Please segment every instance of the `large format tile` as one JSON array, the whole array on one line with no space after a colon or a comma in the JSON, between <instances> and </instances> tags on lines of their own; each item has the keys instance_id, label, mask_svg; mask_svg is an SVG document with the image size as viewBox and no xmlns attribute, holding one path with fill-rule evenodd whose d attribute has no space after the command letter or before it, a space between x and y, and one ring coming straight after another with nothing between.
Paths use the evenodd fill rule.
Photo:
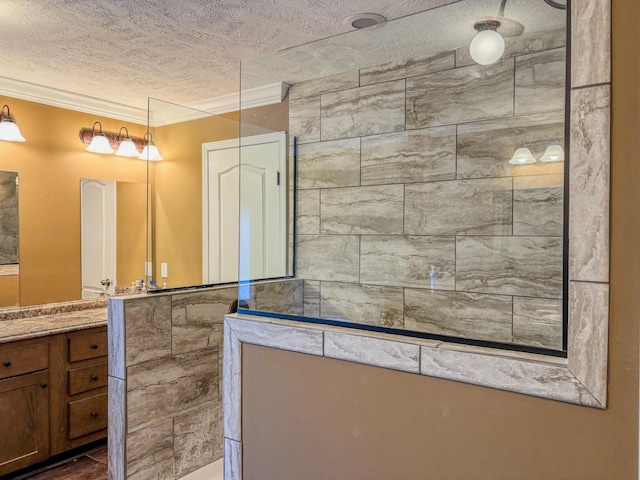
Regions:
<instances>
[{"instance_id":1,"label":"large format tile","mask_svg":"<svg viewBox=\"0 0 640 480\"><path fill-rule=\"evenodd\" d=\"M451 236L363 236L361 240L361 282L367 284L395 286L420 287L453 290L455 286L455 237Z\"/></svg>"},{"instance_id":2,"label":"large format tile","mask_svg":"<svg viewBox=\"0 0 640 480\"><path fill-rule=\"evenodd\" d=\"M474 65L407 79L407 129L446 125L497 117L505 117L513 114L514 72L514 59L506 59L489 66Z\"/></svg>"},{"instance_id":3,"label":"large format tile","mask_svg":"<svg viewBox=\"0 0 640 480\"><path fill-rule=\"evenodd\" d=\"M172 295L172 344L173 354L185 353L222 345L223 318L228 311L230 305L238 296L238 287L230 287L221 289Z\"/></svg>"},{"instance_id":4,"label":"large format tile","mask_svg":"<svg viewBox=\"0 0 640 480\"><path fill-rule=\"evenodd\" d=\"M360 138L344 140L315 143L300 145L298 149L297 182L298 189L306 189L355 186L360 184Z\"/></svg>"},{"instance_id":5,"label":"large format tile","mask_svg":"<svg viewBox=\"0 0 640 480\"><path fill-rule=\"evenodd\" d=\"M516 58L515 85L515 115L521 115L548 111L563 110L565 106L566 50L563 48L559 49L526 55Z\"/></svg>"},{"instance_id":6,"label":"large format tile","mask_svg":"<svg viewBox=\"0 0 640 480\"><path fill-rule=\"evenodd\" d=\"M402 60L377 66L364 68L360 70L360 86L396 80L451 69L455 67L455 51L450 51L426 58Z\"/></svg>"},{"instance_id":7,"label":"large format tile","mask_svg":"<svg viewBox=\"0 0 640 480\"><path fill-rule=\"evenodd\" d=\"M409 289L405 289L405 329L451 336L510 343L512 339L512 297L508 296Z\"/></svg>"},{"instance_id":8,"label":"large format tile","mask_svg":"<svg viewBox=\"0 0 640 480\"><path fill-rule=\"evenodd\" d=\"M591 0L587 1L572 2L571 15L572 56L571 71L572 88L607 83L611 81L611 0Z\"/></svg>"},{"instance_id":9,"label":"large format tile","mask_svg":"<svg viewBox=\"0 0 640 480\"><path fill-rule=\"evenodd\" d=\"M221 402L216 402L174 418L173 436L175 457L175 478L180 478L222 457L223 449L222 414Z\"/></svg>"},{"instance_id":10,"label":"large format tile","mask_svg":"<svg viewBox=\"0 0 640 480\"><path fill-rule=\"evenodd\" d=\"M320 301L320 310L322 318L329 318L345 320L357 323L396 328L403 328L403 288L343 283L322 282Z\"/></svg>"},{"instance_id":11,"label":"large format tile","mask_svg":"<svg viewBox=\"0 0 640 480\"><path fill-rule=\"evenodd\" d=\"M127 436L127 451L126 455L127 467L127 478L141 480L152 479L165 479L170 480L174 479L174 453L173 430L173 419L168 420L139 430Z\"/></svg>"},{"instance_id":12,"label":"large format tile","mask_svg":"<svg viewBox=\"0 0 640 480\"><path fill-rule=\"evenodd\" d=\"M320 295L321 281L314 281L304 280L304 317L320 318Z\"/></svg>"},{"instance_id":13,"label":"large format tile","mask_svg":"<svg viewBox=\"0 0 640 480\"><path fill-rule=\"evenodd\" d=\"M562 301L558 299L549 299L518 297L513 297L513 339L514 343L538 347L562 350L562 333L563 329L562 318Z\"/></svg>"},{"instance_id":14,"label":"large format tile","mask_svg":"<svg viewBox=\"0 0 640 480\"><path fill-rule=\"evenodd\" d=\"M167 295L162 296L138 298L125 300L124 308L126 323L126 332L125 336L126 346L126 365L128 366L171 355L171 297Z\"/></svg>"},{"instance_id":15,"label":"large format tile","mask_svg":"<svg viewBox=\"0 0 640 480\"><path fill-rule=\"evenodd\" d=\"M513 234L528 236L562 236L564 223L564 174L553 175L514 177L513 208Z\"/></svg>"},{"instance_id":16,"label":"large format tile","mask_svg":"<svg viewBox=\"0 0 640 480\"><path fill-rule=\"evenodd\" d=\"M362 138L362 147L361 180L362 185L407 183L454 179L456 172L456 130L455 126L442 127L413 130L379 135Z\"/></svg>"},{"instance_id":17,"label":"large format tile","mask_svg":"<svg viewBox=\"0 0 640 480\"><path fill-rule=\"evenodd\" d=\"M572 92L572 113L571 136L570 201L569 206L570 214L569 229L571 242L569 250L569 275L571 280L609 282L609 225L610 203L610 126L610 86L601 86L581 89Z\"/></svg>"},{"instance_id":18,"label":"large format tile","mask_svg":"<svg viewBox=\"0 0 640 480\"><path fill-rule=\"evenodd\" d=\"M526 30L522 35L514 37L505 37L505 51L502 58L507 58L527 54L564 47L566 43L567 32L565 27L548 30L530 32ZM477 63L471 58L468 45L456 50L456 67L471 65Z\"/></svg>"},{"instance_id":19,"label":"large format tile","mask_svg":"<svg viewBox=\"0 0 640 480\"><path fill-rule=\"evenodd\" d=\"M359 237L354 235L322 235L318 236L300 235L297 239L297 268L296 273L298 277L311 280L322 280L352 282L359 282Z\"/></svg>"},{"instance_id":20,"label":"large format tile","mask_svg":"<svg viewBox=\"0 0 640 480\"><path fill-rule=\"evenodd\" d=\"M404 233L410 235L509 235L512 231L512 178L507 178L436 182L407 185L405 189L406 200Z\"/></svg>"},{"instance_id":21,"label":"large format tile","mask_svg":"<svg viewBox=\"0 0 640 480\"><path fill-rule=\"evenodd\" d=\"M126 424L127 420L126 413L126 381L120 378L109 376L108 381L108 447L111 454L108 457L108 469L111 473L110 480L126 480L125 450Z\"/></svg>"},{"instance_id":22,"label":"large format tile","mask_svg":"<svg viewBox=\"0 0 640 480\"><path fill-rule=\"evenodd\" d=\"M296 194L297 195L296 222L297 234L307 234L316 235L320 233L320 190L315 189L311 190L298 190Z\"/></svg>"},{"instance_id":23,"label":"large format tile","mask_svg":"<svg viewBox=\"0 0 640 480\"><path fill-rule=\"evenodd\" d=\"M295 315L303 315L303 280L299 279L287 280L261 283L255 284L255 297L256 303L255 308L259 310Z\"/></svg>"},{"instance_id":24,"label":"large format tile","mask_svg":"<svg viewBox=\"0 0 640 480\"><path fill-rule=\"evenodd\" d=\"M563 239L558 237L456 237L456 290L460 291L536 297L559 298L562 292Z\"/></svg>"},{"instance_id":25,"label":"large format tile","mask_svg":"<svg viewBox=\"0 0 640 480\"><path fill-rule=\"evenodd\" d=\"M524 165L512 165L508 163L517 148L525 146L531 150L535 158L539 159L550 144L564 145L564 113L559 111L549 113L472 123L458 126L457 159L457 175L458 179L533 175L558 174L563 172L564 166L563 162L542 163L538 162Z\"/></svg>"},{"instance_id":26,"label":"large format tile","mask_svg":"<svg viewBox=\"0 0 640 480\"><path fill-rule=\"evenodd\" d=\"M403 224L404 190L403 185L383 185L379 186L355 187L350 188L326 189L321 192L320 217L320 230L322 234L402 234Z\"/></svg>"},{"instance_id":27,"label":"large format tile","mask_svg":"<svg viewBox=\"0 0 640 480\"><path fill-rule=\"evenodd\" d=\"M128 428L129 432L174 416L188 409L201 404L215 402L218 398L218 348L213 348L190 354L176 356L146 363L128 368L127 401Z\"/></svg>"},{"instance_id":28,"label":"large format tile","mask_svg":"<svg viewBox=\"0 0 640 480\"><path fill-rule=\"evenodd\" d=\"M321 140L327 140L372 135L405 130L405 80L398 80L329 94L321 95Z\"/></svg>"},{"instance_id":29,"label":"large format tile","mask_svg":"<svg viewBox=\"0 0 640 480\"><path fill-rule=\"evenodd\" d=\"M345 72L296 83L290 87L289 92L290 100L295 101L301 98L316 97L326 93L336 92L342 90L351 89L359 86L359 74L357 70L353 70Z\"/></svg>"},{"instance_id":30,"label":"large format tile","mask_svg":"<svg viewBox=\"0 0 640 480\"><path fill-rule=\"evenodd\" d=\"M295 99L290 95L289 108L289 135L297 138L298 144L316 142L320 141L320 96L312 97L307 97Z\"/></svg>"}]
</instances>

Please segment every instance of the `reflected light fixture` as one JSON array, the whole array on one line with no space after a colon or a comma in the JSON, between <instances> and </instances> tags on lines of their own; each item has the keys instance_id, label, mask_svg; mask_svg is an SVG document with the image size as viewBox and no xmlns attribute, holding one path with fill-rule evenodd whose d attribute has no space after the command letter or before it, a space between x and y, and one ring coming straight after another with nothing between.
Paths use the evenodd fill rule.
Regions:
<instances>
[{"instance_id":1,"label":"reflected light fixture","mask_svg":"<svg viewBox=\"0 0 640 480\"><path fill-rule=\"evenodd\" d=\"M517 149L514 153L513 157L509 160L509 164L516 165L522 165L534 163L537 161L533 156L529 148L522 147Z\"/></svg>"},{"instance_id":2,"label":"reflected light fixture","mask_svg":"<svg viewBox=\"0 0 640 480\"><path fill-rule=\"evenodd\" d=\"M524 31L524 26L515 20L504 17L504 11L507 0L502 0L498 15L493 17L485 17L477 19L474 23L474 29L478 32L470 43L469 52L473 60L480 65L490 65L496 62L503 56L505 49L504 37L520 36Z\"/></svg>"},{"instance_id":3,"label":"reflected light fixture","mask_svg":"<svg viewBox=\"0 0 640 480\"><path fill-rule=\"evenodd\" d=\"M86 150L90 152L102 154L109 154L114 153L114 149L111 146L109 141L102 130L102 126L100 122L96 121L93 125L92 130L92 138L90 143ZM97 124L99 126L99 130L97 132L95 128Z\"/></svg>"},{"instance_id":4,"label":"reflected light fixture","mask_svg":"<svg viewBox=\"0 0 640 480\"><path fill-rule=\"evenodd\" d=\"M118 134L119 141L119 145L118 149L115 154L116 156L129 157L138 157L140 153L132 140L129 136L128 128L124 127L121 127ZM124 129L126 133L125 136L122 136L122 132Z\"/></svg>"},{"instance_id":5,"label":"reflected light fixture","mask_svg":"<svg viewBox=\"0 0 640 480\"><path fill-rule=\"evenodd\" d=\"M141 153L138 158L141 160L158 161L164 160L160 154L158 149L153 142L151 132L146 132L144 138L146 139L148 135L147 143L145 145Z\"/></svg>"},{"instance_id":6,"label":"reflected light fixture","mask_svg":"<svg viewBox=\"0 0 640 480\"><path fill-rule=\"evenodd\" d=\"M24 142L25 140L20 131L18 127L10 113L9 105L3 105L0 115L0 140L7 141L20 142Z\"/></svg>"},{"instance_id":7,"label":"reflected light fixture","mask_svg":"<svg viewBox=\"0 0 640 480\"><path fill-rule=\"evenodd\" d=\"M564 161L564 151L561 145L557 144L549 145L540 159L541 163L560 162Z\"/></svg>"}]
</instances>

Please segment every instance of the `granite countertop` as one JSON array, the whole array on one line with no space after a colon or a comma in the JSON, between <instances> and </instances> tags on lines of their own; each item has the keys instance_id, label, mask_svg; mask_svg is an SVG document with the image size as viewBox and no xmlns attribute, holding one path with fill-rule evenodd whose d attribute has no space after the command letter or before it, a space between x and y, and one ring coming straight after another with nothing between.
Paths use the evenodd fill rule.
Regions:
<instances>
[{"instance_id":1,"label":"granite countertop","mask_svg":"<svg viewBox=\"0 0 640 480\"><path fill-rule=\"evenodd\" d=\"M0 321L0 344L55 334L63 333L97 327L102 327L107 325L107 311L106 307L96 308L44 315Z\"/></svg>"}]
</instances>

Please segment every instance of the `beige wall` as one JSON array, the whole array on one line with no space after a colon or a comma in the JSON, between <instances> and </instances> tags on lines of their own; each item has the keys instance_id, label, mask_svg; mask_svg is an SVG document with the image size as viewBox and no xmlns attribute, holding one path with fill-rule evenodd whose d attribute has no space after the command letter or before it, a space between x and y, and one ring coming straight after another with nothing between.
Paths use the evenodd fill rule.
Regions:
<instances>
[{"instance_id":1,"label":"beige wall","mask_svg":"<svg viewBox=\"0 0 640 480\"><path fill-rule=\"evenodd\" d=\"M142 137L147 127L120 121L1 96L0 104L8 104L15 119L26 139L26 143L0 142L0 170L15 171L19 173L19 215L20 305L29 305L79 299L81 294L80 217L80 177L141 183L146 183L146 170L144 162L107 155L87 153L79 138L80 128L92 126L93 122L101 120L104 131L117 132L121 126L127 126L130 135ZM126 278L125 285L130 281Z\"/></svg>"},{"instance_id":2,"label":"beige wall","mask_svg":"<svg viewBox=\"0 0 640 480\"><path fill-rule=\"evenodd\" d=\"M202 143L236 138L240 135L237 112L222 116L217 116L155 128L154 140L160 149L165 161L150 164L154 188L153 205L153 241L154 281L160 285L166 281L168 288L202 284ZM288 100L280 104L243 111L243 121L275 130L286 130L288 125ZM168 263L168 279L160 278L160 263ZM246 134L247 130L243 129L242 134Z\"/></svg>"},{"instance_id":3,"label":"beige wall","mask_svg":"<svg viewBox=\"0 0 640 480\"><path fill-rule=\"evenodd\" d=\"M640 82L638 57L630 58L625 50L639 41L640 7L637 3L613 0L613 103L611 285L611 311L609 349L609 407L604 411L448 381L247 345L243 346L243 418L244 478L248 480L333 478L338 479L530 479L638 479L638 321L640 317L640 252L636 244L640 234L640 221L638 217L640 170L636 156L640 148L640 97L637 86Z\"/></svg>"}]
</instances>

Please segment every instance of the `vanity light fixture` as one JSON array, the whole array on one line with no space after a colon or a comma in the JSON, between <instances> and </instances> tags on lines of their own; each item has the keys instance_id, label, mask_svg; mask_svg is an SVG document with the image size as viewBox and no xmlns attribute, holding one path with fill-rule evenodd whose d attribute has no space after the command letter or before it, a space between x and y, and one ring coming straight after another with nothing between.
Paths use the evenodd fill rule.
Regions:
<instances>
[{"instance_id":1,"label":"vanity light fixture","mask_svg":"<svg viewBox=\"0 0 640 480\"><path fill-rule=\"evenodd\" d=\"M472 58L475 62L481 65L490 65L498 61L504 53L505 49L504 37L520 36L524 31L524 26L515 20L504 17L504 12L507 0L502 0L499 11L498 16L478 18L474 23L474 29L478 32L470 44L469 51Z\"/></svg>"},{"instance_id":2,"label":"vanity light fixture","mask_svg":"<svg viewBox=\"0 0 640 480\"><path fill-rule=\"evenodd\" d=\"M158 161L164 160L160 154L158 149L153 142L151 133L147 132L144 137L146 139L148 135L148 139L146 144L138 158L141 160Z\"/></svg>"},{"instance_id":3,"label":"vanity light fixture","mask_svg":"<svg viewBox=\"0 0 640 480\"><path fill-rule=\"evenodd\" d=\"M7 141L20 142L24 142L25 140L20 131L14 119L10 113L9 105L3 105L0 115L0 140Z\"/></svg>"},{"instance_id":4,"label":"vanity light fixture","mask_svg":"<svg viewBox=\"0 0 640 480\"><path fill-rule=\"evenodd\" d=\"M129 136L127 127L121 127L118 134L103 131L101 123L97 120L91 128L82 128L80 131L80 139L85 144L89 144L86 150L92 152L104 154L114 153L117 148L116 156L137 157L145 142L142 138L133 137ZM127 133L122 134L123 130Z\"/></svg>"},{"instance_id":5,"label":"vanity light fixture","mask_svg":"<svg viewBox=\"0 0 640 480\"><path fill-rule=\"evenodd\" d=\"M128 128L122 126L119 131L118 136L120 140L118 149L115 154L116 156L131 157L138 157L140 153L132 140L129 136ZM126 133L123 138L122 134L123 129Z\"/></svg>"},{"instance_id":6,"label":"vanity light fixture","mask_svg":"<svg viewBox=\"0 0 640 480\"><path fill-rule=\"evenodd\" d=\"M96 121L92 127L92 138L89 145L86 150L90 152L102 154L109 154L114 153L114 149L111 146L109 141L102 130L102 126L100 122ZM99 127L98 131L95 130L97 124Z\"/></svg>"},{"instance_id":7,"label":"vanity light fixture","mask_svg":"<svg viewBox=\"0 0 640 480\"><path fill-rule=\"evenodd\" d=\"M540 159L541 163L560 162L564 161L564 151L561 145L555 144L547 147L544 153Z\"/></svg>"},{"instance_id":8,"label":"vanity light fixture","mask_svg":"<svg viewBox=\"0 0 640 480\"><path fill-rule=\"evenodd\" d=\"M522 165L534 163L537 161L533 156L529 148L522 147L517 149L512 157L509 161L509 164L516 165Z\"/></svg>"}]
</instances>

